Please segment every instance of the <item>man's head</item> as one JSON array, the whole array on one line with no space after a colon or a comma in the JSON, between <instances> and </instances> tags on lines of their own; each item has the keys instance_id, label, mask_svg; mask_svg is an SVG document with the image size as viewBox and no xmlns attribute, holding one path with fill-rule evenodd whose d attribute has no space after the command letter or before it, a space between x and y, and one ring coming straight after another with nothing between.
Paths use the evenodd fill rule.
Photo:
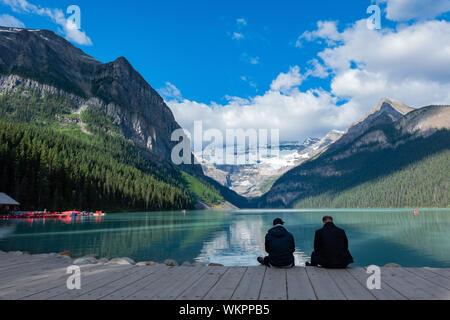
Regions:
<instances>
[{"instance_id":1,"label":"man's head","mask_svg":"<svg viewBox=\"0 0 450 320\"><path fill-rule=\"evenodd\" d=\"M323 224L326 225L326 224L331 222L332 224L333 222L333 218L330 216L327 216L323 217Z\"/></svg>"},{"instance_id":2,"label":"man's head","mask_svg":"<svg viewBox=\"0 0 450 320\"><path fill-rule=\"evenodd\" d=\"M280 218L276 218L273 222L273 224L274 226L279 225L284 225L284 221Z\"/></svg>"}]
</instances>

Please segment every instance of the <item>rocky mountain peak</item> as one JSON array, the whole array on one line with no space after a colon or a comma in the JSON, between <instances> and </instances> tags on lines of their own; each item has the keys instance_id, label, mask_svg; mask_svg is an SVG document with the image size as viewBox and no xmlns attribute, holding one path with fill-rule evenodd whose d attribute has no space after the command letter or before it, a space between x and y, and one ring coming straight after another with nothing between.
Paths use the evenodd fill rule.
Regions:
<instances>
[{"instance_id":1,"label":"rocky mountain peak","mask_svg":"<svg viewBox=\"0 0 450 320\"><path fill-rule=\"evenodd\" d=\"M118 128L126 137L159 158L170 161L170 155L174 143L170 141L170 136L173 131L180 128L171 111L160 96L132 66L125 57L120 57L109 63L103 63L86 54L66 40L51 31L0 27L0 77L5 78L19 76L23 79L30 79L39 84L53 87L64 92L78 97L82 105L95 98L102 102L96 107L102 108L104 112L113 117ZM12 89L10 87L0 88L0 92ZM29 82L21 81L20 85L24 85ZM12 83L4 79L3 83Z\"/></svg>"},{"instance_id":2,"label":"rocky mountain peak","mask_svg":"<svg viewBox=\"0 0 450 320\"><path fill-rule=\"evenodd\" d=\"M379 103L376 108L371 111L374 113L378 111L383 112L392 112L393 110L403 115L405 115L414 110L414 109L409 107L401 102L398 101L393 99L387 98L383 98Z\"/></svg>"},{"instance_id":3,"label":"rocky mountain peak","mask_svg":"<svg viewBox=\"0 0 450 320\"><path fill-rule=\"evenodd\" d=\"M309 137L303 142L303 146L305 147L309 147L319 142L321 140L318 138Z\"/></svg>"},{"instance_id":4,"label":"rocky mountain peak","mask_svg":"<svg viewBox=\"0 0 450 320\"><path fill-rule=\"evenodd\" d=\"M372 126L383 124L396 122L415 109L411 108L400 102L389 98L383 98L374 109L373 109L365 116L360 120L349 127L349 128L345 133L335 144L330 147L334 149L351 142L369 130Z\"/></svg>"}]
</instances>

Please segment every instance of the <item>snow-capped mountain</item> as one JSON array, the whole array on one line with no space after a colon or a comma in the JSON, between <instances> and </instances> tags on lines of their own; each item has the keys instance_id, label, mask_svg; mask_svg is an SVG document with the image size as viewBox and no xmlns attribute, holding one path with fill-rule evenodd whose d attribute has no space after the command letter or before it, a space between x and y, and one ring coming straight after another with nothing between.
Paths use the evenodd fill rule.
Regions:
<instances>
[{"instance_id":1,"label":"snow-capped mountain","mask_svg":"<svg viewBox=\"0 0 450 320\"><path fill-rule=\"evenodd\" d=\"M218 150L217 146L209 145L204 148L201 156L196 155L197 161L201 164L205 174L227 187L246 197L258 197L268 191L277 178L286 172L318 154L340 138L344 132L333 130L321 139L309 137L303 143L295 141L283 142L279 144L279 151L275 153L270 150L263 150L250 147L234 150L227 149L221 146L222 150ZM232 163L228 163L224 164L223 157L228 155L233 152L234 157L239 156L244 157L248 160L250 155L258 154L259 156L256 161L241 165L236 165Z\"/></svg>"}]
</instances>

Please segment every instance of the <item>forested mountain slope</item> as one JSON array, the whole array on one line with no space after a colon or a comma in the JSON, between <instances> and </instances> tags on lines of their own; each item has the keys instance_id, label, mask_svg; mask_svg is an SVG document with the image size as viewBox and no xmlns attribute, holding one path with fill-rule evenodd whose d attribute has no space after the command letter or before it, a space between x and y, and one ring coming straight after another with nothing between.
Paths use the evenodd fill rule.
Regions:
<instances>
[{"instance_id":1,"label":"forested mountain slope","mask_svg":"<svg viewBox=\"0 0 450 320\"><path fill-rule=\"evenodd\" d=\"M259 207L318 207L322 208L349 207L385 207L450 207L450 123L450 106L429 106L408 112L403 115L387 116L383 111L378 114L384 121L371 119L373 123L364 127L358 134L354 134L355 130L349 129L351 137L344 135L342 141L338 141L322 154L292 170L279 179L270 191L259 200ZM384 106L390 113L396 107ZM356 123L360 128L362 122Z\"/></svg>"}]
</instances>

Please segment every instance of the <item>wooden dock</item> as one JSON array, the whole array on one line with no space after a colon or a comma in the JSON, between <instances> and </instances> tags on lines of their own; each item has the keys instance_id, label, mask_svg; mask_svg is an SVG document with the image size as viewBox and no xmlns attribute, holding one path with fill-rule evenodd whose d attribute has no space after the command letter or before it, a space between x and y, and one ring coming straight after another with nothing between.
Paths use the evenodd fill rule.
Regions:
<instances>
[{"instance_id":1,"label":"wooden dock","mask_svg":"<svg viewBox=\"0 0 450 320\"><path fill-rule=\"evenodd\" d=\"M329 270L310 267L306 268L298 267L287 270L259 267L216 267L194 266L168 267L164 265L148 266L94 264L81 266L81 290L71 290L67 289L67 268L72 262L71 258L54 255L17 255L9 253L0 253L0 299L5 300L318 300L450 300L450 269L418 268L381 268L381 290L369 290L366 285L369 275L364 268L352 268L345 270Z\"/></svg>"}]
</instances>

